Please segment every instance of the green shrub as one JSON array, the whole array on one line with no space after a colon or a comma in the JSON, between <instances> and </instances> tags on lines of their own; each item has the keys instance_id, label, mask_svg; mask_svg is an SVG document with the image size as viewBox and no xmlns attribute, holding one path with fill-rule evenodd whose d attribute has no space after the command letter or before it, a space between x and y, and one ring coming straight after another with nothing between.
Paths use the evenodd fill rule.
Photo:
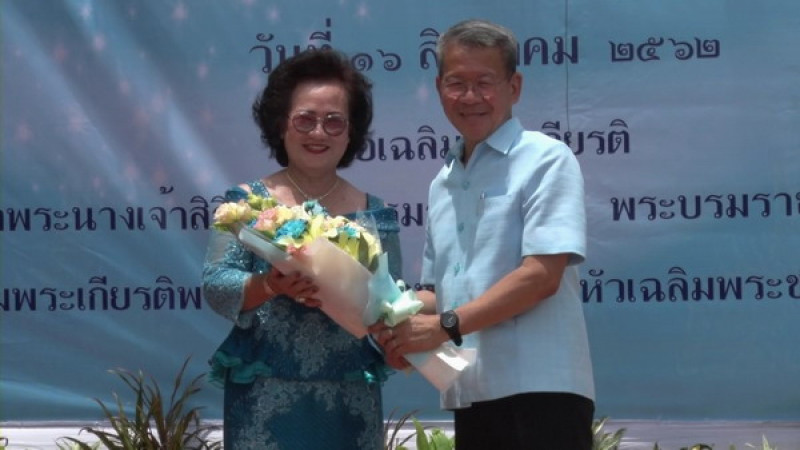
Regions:
<instances>
[{"instance_id":1,"label":"green shrub","mask_svg":"<svg viewBox=\"0 0 800 450\"><path fill-rule=\"evenodd\" d=\"M416 418L412 418L415 428L417 450L453 450L455 446L455 437L447 436L444 431L438 428L431 428L428 434L420 422Z\"/></svg>"},{"instance_id":2,"label":"green shrub","mask_svg":"<svg viewBox=\"0 0 800 450\"><path fill-rule=\"evenodd\" d=\"M621 444L622 438L626 430L622 428L613 433L606 433L602 430L608 420L607 416L594 421L592 426L593 440L593 450L617 450Z\"/></svg>"},{"instance_id":3,"label":"green shrub","mask_svg":"<svg viewBox=\"0 0 800 450\"><path fill-rule=\"evenodd\" d=\"M455 445L454 437L448 436L441 428L434 428L426 429L413 415L418 411L414 410L401 416L397 420L393 420L394 411L391 413L384 427L384 450L407 450L409 449L404 445L414 437L417 450L453 450ZM415 431L408 435L398 442L397 436L399 432L408 421L412 420Z\"/></svg>"},{"instance_id":4,"label":"green shrub","mask_svg":"<svg viewBox=\"0 0 800 450\"><path fill-rule=\"evenodd\" d=\"M93 435L100 441L89 443L70 437L63 437L59 448L70 448L78 450L93 450L100 444L111 450L182 450L186 449L213 450L223 449L220 441L210 441L207 436L213 431L213 427L201 425L199 414L200 407L189 407L188 402L190 398L201 390L200 385L204 374L198 375L182 388L183 376L189 361L188 357L177 375L169 398L165 398L154 378L148 377L141 371L135 374L122 368L109 371L120 377L132 392L134 397L132 414L126 411L125 404L118 394L113 393L117 409L113 411L98 399L94 399L100 406L109 425L105 428L85 427L80 430Z\"/></svg>"},{"instance_id":5,"label":"green shrub","mask_svg":"<svg viewBox=\"0 0 800 450\"><path fill-rule=\"evenodd\" d=\"M409 412L394 420L394 415L395 411L393 410L390 414L384 425L384 450L402 450L406 449L403 445L411 439L414 435L410 435L397 442L397 436L400 431L408 420L418 411L416 410Z\"/></svg>"}]
</instances>

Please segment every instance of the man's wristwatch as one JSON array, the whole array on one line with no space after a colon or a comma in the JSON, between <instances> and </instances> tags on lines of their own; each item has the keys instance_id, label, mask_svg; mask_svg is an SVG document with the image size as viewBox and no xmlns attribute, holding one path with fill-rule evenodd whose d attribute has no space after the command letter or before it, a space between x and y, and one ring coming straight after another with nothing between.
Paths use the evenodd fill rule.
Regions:
<instances>
[{"instance_id":1,"label":"man's wristwatch","mask_svg":"<svg viewBox=\"0 0 800 450\"><path fill-rule=\"evenodd\" d=\"M462 343L462 337L459 328L459 319L457 314L452 310L444 311L440 316L440 325L448 335L456 346L460 346Z\"/></svg>"}]
</instances>

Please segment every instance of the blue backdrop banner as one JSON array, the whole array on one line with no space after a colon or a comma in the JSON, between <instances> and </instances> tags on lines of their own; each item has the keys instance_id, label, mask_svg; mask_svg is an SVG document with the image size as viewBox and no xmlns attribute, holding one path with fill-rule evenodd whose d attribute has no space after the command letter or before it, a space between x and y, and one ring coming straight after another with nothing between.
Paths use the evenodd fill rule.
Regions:
<instances>
[{"instance_id":1,"label":"blue backdrop banner","mask_svg":"<svg viewBox=\"0 0 800 450\"><path fill-rule=\"evenodd\" d=\"M438 1L214 0L2 0L2 106L0 218L0 421L98 420L100 412L93 398L107 399L125 387L106 370L119 367L148 372L168 386L187 356L190 376L207 371L207 360L232 326L205 306L200 290L200 273L213 212L227 187L277 171L250 116L250 106L272 68L303 48L329 45L347 52L355 66L374 82L376 117L368 151L342 174L365 190L385 198L400 214L405 278L413 283L419 277L428 184L459 137L441 112L435 87L437 35L458 20L480 16L509 26L519 38L519 69L524 78L522 98L514 110L526 127L542 131L567 143L578 157L586 179L590 245L581 280L597 385L597 415L621 419L697 419L800 420L800 329L794 325L800 315L800 162L797 133L800 128L800 3L794 1L750 2L676 0L655 2L595 0ZM420 375L400 373L385 385L385 411L419 410L421 418L442 419L437 393ZM207 385L198 397L205 418L221 418L222 391Z\"/></svg>"}]
</instances>

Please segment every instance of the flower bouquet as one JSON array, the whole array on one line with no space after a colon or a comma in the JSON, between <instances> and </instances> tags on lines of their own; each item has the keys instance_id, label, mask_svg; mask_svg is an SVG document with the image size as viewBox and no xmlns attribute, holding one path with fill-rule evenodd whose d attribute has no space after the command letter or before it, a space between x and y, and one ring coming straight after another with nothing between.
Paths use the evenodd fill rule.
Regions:
<instances>
[{"instance_id":1,"label":"flower bouquet","mask_svg":"<svg viewBox=\"0 0 800 450\"><path fill-rule=\"evenodd\" d=\"M402 290L402 280L394 281L388 271L387 255L383 252L373 224L365 217L353 221L341 216L330 216L319 203L312 201L291 207L280 204L273 198L243 192L241 200L220 205L215 212L213 228L233 233L243 245L284 273L298 272L311 278L319 289L317 296L321 301L320 309L348 332L359 338L366 336L368 326L382 319L388 324L396 324L419 311L422 305L411 289ZM409 362L438 389L443 390L450 386L469 363L471 358L462 356L462 351L446 344L435 351L406 355Z\"/></svg>"}]
</instances>

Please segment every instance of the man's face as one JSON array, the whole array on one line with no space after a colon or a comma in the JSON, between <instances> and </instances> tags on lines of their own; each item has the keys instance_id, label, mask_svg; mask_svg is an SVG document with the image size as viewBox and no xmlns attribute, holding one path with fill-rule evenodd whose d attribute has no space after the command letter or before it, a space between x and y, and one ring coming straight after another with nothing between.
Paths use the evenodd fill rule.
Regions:
<instances>
[{"instance_id":1,"label":"man's face","mask_svg":"<svg viewBox=\"0 0 800 450\"><path fill-rule=\"evenodd\" d=\"M436 85L445 114L454 127L460 132L464 140L467 151L471 151L476 144L486 139L507 120L511 117L512 106L519 100L522 80L520 73L516 72L509 77L499 50L492 48L472 48L453 44L447 47L443 55L441 76L436 78Z\"/></svg>"}]
</instances>

